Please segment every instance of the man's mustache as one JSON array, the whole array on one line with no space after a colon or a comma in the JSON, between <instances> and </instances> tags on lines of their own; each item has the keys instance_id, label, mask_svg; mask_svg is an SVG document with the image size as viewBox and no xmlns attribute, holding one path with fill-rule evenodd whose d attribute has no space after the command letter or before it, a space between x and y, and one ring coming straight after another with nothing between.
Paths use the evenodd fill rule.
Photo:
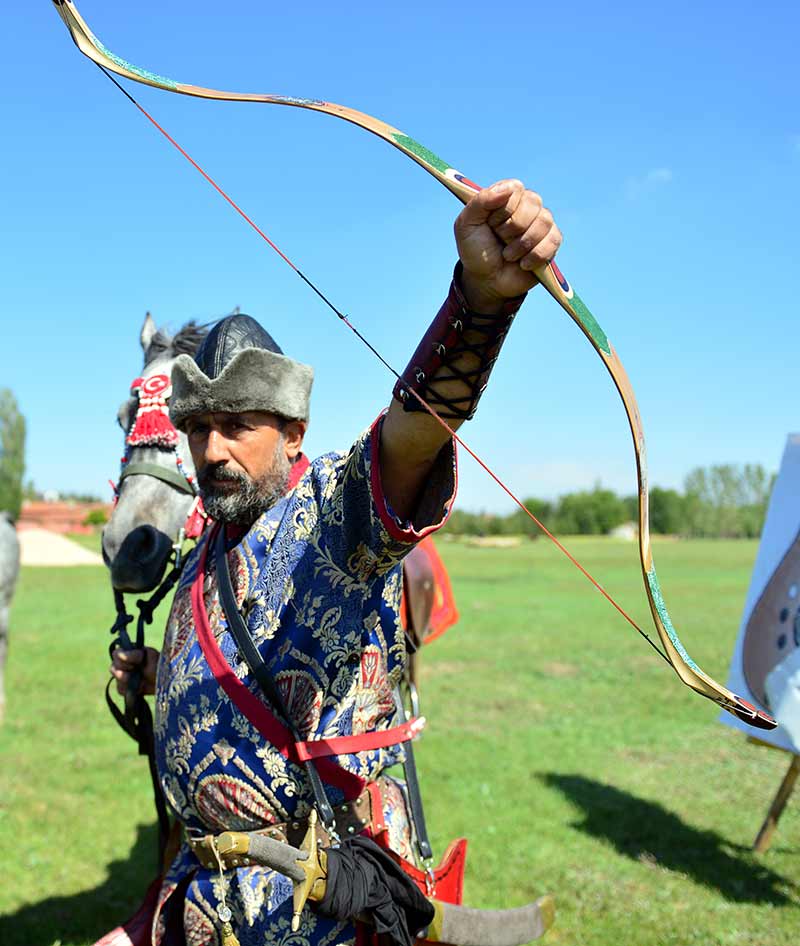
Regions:
<instances>
[{"instance_id":1,"label":"man's mustache","mask_svg":"<svg viewBox=\"0 0 800 946\"><path fill-rule=\"evenodd\" d=\"M241 486L246 486L251 483L251 479L245 473L229 470L224 462L207 464L200 469L197 475L198 483L201 488L213 488L212 480L233 482Z\"/></svg>"}]
</instances>

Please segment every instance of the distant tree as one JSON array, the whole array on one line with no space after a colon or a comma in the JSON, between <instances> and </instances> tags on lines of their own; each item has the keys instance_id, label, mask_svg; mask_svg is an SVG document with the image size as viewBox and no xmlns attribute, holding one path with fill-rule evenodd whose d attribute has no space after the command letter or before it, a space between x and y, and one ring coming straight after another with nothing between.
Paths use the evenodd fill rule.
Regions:
<instances>
[{"instance_id":1,"label":"distant tree","mask_svg":"<svg viewBox=\"0 0 800 946\"><path fill-rule=\"evenodd\" d=\"M716 537L757 537L760 533L774 479L758 464L744 466L722 465L694 469L686 478L684 495L673 489L653 487L650 492L650 528L653 533ZM605 535L624 522L638 523L638 496L621 497L597 484L593 490L565 494L555 502L529 497L523 503L549 531L559 534ZM504 516L458 510L453 512L445 528L449 533L467 535L525 535L536 538L542 530L521 510L517 509Z\"/></svg>"},{"instance_id":2,"label":"distant tree","mask_svg":"<svg viewBox=\"0 0 800 946\"><path fill-rule=\"evenodd\" d=\"M524 535L535 538L541 534L541 528L521 509L517 509L507 517L507 527L505 531L509 534ZM554 506L552 502L530 497L522 501L525 506L547 529L552 531Z\"/></svg>"},{"instance_id":3,"label":"distant tree","mask_svg":"<svg viewBox=\"0 0 800 946\"><path fill-rule=\"evenodd\" d=\"M477 514L456 509L452 512L446 523L445 530L450 533L460 535L478 535L482 534L482 528L479 514Z\"/></svg>"},{"instance_id":4,"label":"distant tree","mask_svg":"<svg viewBox=\"0 0 800 946\"><path fill-rule=\"evenodd\" d=\"M59 498L64 501L82 504L98 503L103 501L98 495L93 493L71 492L59 492Z\"/></svg>"},{"instance_id":5,"label":"distant tree","mask_svg":"<svg viewBox=\"0 0 800 946\"><path fill-rule=\"evenodd\" d=\"M744 465L742 474L744 490L744 502L741 508L741 522L743 533L746 537L756 537L760 536L766 516L770 496L776 480L776 474L769 474L761 465L755 464Z\"/></svg>"},{"instance_id":6,"label":"distant tree","mask_svg":"<svg viewBox=\"0 0 800 946\"><path fill-rule=\"evenodd\" d=\"M5 511L15 520L19 517L22 501L22 486L24 470L24 458L26 425L13 394L9 389L0 389L0 511Z\"/></svg>"},{"instance_id":7,"label":"distant tree","mask_svg":"<svg viewBox=\"0 0 800 946\"><path fill-rule=\"evenodd\" d=\"M41 501L43 497L41 492L37 489L33 480L29 479L23 484L23 501Z\"/></svg>"},{"instance_id":8,"label":"distant tree","mask_svg":"<svg viewBox=\"0 0 800 946\"><path fill-rule=\"evenodd\" d=\"M573 493L560 497L554 516L554 523L556 531L563 534L579 534L602 535L609 533L612 529L624 522L626 518L626 507L622 500L612 491L596 486L591 492L587 491Z\"/></svg>"},{"instance_id":9,"label":"distant tree","mask_svg":"<svg viewBox=\"0 0 800 946\"><path fill-rule=\"evenodd\" d=\"M753 464L741 466L727 464L697 469L690 472L685 481L685 505L687 530L691 535L715 537L757 537L761 531L774 478L761 465Z\"/></svg>"},{"instance_id":10,"label":"distant tree","mask_svg":"<svg viewBox=\"0 0 800 946\"><path fill-rule=\"evenodd\" d=\"M686 504L684 497L675 490L653 487L650 492L650 525L652 533L667 534L678 534L685 532L686 522L685 514Z\"/></svg>"},{"instance_id":11,"label":"distant tree","mask_svg":"<svg viewBox=\"0 0 800 946\"><path fill-rule=\"evenodd\" d=\"M89 511L83 521L83 524L89 526L101 526L106 524L108 520L108 517L105 509L97 507Z\"/></svg>"},{"instance_id":12,"label":"distant tree","mask_svg":"<svg viewBox=\"0 0 800 946\"><path fill-rule=\"evenodd\" d=\"M622 498L622 502L625 510L625 521L637 523L638 525L639 509L639 499L638 495L630 495Z\"/></svg>"}]
</instances>

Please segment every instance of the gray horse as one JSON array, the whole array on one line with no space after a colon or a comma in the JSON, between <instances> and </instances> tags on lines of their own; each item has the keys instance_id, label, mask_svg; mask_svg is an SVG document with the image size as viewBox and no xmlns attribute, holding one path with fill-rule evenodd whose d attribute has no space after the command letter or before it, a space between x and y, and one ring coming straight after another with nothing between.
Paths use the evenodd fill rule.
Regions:
<instances>
[{"instance_id":1,"label":"gray horse","mask_svg":"<svg viewBox=\"0 0 800 946\"><path fill-rule=\"evenodd\" d=\"M8 642L8 623L10 606L18 575L20 558L19 543L14 525L6 513L0 513L0 724L3 720L5 707L4 674Z\"/></svg>"},{"instance_id":2,"label":"gray horse","mask_svg":"<svg viewBox=\"0 0 800 946\"><path fill-rule=\"evenodd\" d=\"M118 499L110 520L103 531L102 544L103 557L110 570L113 588L121 592L146 592L156 587L161 580L172 550L194 502L191 481L195 473L185 435L179 433L177 444L169 448L148 445L128 446L118 486ZM142 378L170 377L173 363L181 353L194 355L207 330L190 322L173 335L158 329L148 312L141 329L140 340L144 355ZM121 404L118 414L118 422L127 436L134 425L140 401L135 395Z\"/></svg>"}]
</instances>

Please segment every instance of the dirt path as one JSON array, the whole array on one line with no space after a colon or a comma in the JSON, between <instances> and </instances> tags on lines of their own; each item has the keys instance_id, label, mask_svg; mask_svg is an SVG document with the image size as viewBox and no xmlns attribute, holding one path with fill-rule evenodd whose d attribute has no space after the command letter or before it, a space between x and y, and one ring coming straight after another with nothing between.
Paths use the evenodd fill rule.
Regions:
<instances>
[{"instance_id":1,"label":"dirt path","mask_svg":"<svg viewBox=\"0 0 800 946\"><path fill-rule=\"evenodd\" d=\"M34 528L22 530L18 534L21 550L21 565L26 566L64 566L87 565L103 565L102 556L88 550L61 535L41 529Z\"/></svg>"}]
</instances>

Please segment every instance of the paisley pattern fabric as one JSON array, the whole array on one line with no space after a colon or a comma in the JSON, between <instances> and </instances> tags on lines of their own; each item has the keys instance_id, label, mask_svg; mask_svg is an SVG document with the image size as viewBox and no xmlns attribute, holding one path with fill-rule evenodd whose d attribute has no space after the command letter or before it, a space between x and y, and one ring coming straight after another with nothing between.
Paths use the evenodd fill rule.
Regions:
<instances>
[{"instance_id":1,"label":"paisley pattern fabric","mask_svg":"<svg viewBox=\"0 0 800 946\"><path fill-rule=\"evenodd\" d=\"M265 513L229 552L229 566L237 600L251 632L304 741L381 731L401 723L392 693L402 677L406 649L399 619L402 557L417 542L445 520L455 492L455 462L451 449L443 449L412 525L397 522L383 497L378 472L379 419L346 454L330 453L313 462L288 495ZM212 553L198 578L207 536L188 561L173 603L159 665L156 695L156 759L165 797L181 824L194 833L251 830L306 817L313 802L304 769L271 744L218 684L197 638L200 597L214 638L235 676L264 703L261 691L238 654L221 612ZM299 932L291 933L291 883L281 875L263 868L247 867L225 871L226 897L241 946L288 943L292 946L330 946L353 942L355 929L305 911ZM366 781L380 779L390 846L412 860L411 831L401 786L383 772L402 758L401 746L336 756L320 767L331 804L358 797ZM165 943L166 909L181 908L168 900L179 883L186 887L182 919L188 946L214 946L220 942L217 910L222 894L220 873L203 868L184 843L164 878L153 928L153 946Z\"/></svg>"}]
</instances>

